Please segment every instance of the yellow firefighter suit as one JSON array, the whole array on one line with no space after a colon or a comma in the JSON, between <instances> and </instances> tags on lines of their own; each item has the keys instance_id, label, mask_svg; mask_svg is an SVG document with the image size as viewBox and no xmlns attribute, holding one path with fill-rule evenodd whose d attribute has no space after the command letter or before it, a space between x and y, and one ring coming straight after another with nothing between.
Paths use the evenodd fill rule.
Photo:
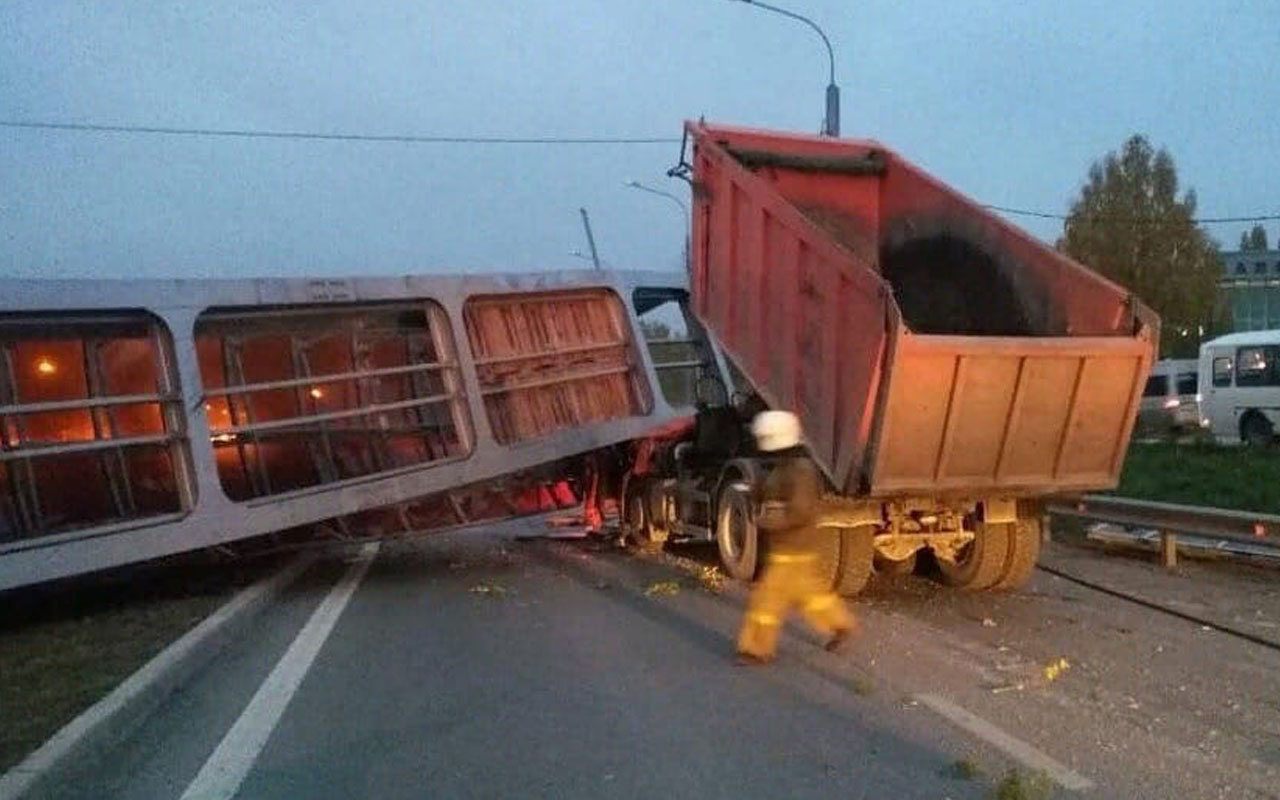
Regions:
<instances>
[{"instance_id":1,"label":"yellow firefighter suit","mask_svg":"<svg viewBox=\"0 0 1280 800\"><path fill-rule=\"evenodd\" d=\"M821 575L817 552L818 537L836 535L836 531L817 527L821 481L817 469L800 448L783 452L783 460L769 474L763 484L757 521L764 560L762 573L752 589L738 642L738 653L748 659L767 661L774 656L780 629L790 612L798 608L805 621L820 634L831 637L831 645L836 644L855 628L856 621L840 597L832 591L831 576Z\"/></svg>"}]
</instances>

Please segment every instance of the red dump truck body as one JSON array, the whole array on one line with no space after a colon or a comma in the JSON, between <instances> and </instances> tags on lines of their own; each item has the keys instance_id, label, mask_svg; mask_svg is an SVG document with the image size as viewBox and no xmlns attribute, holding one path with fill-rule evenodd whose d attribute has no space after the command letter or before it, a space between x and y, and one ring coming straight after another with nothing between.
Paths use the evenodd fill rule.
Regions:
<instances>
[{"instance_id":1,"label":"red dump truck body","mask_svg":"<svg viewBox=\"0 0 1280 800\"><path fill-rule=\"evenodd\" d=\"M1113 487L1118 479L1140 396L1158 342L1158 319L1130 293L1008 224L875 142L814 137L692 123L694 200L691 290L694 310L760 395L772 406L795 410L802 418L813 455L836 487L853 496L962 495L1026 496Z\"/></svg>"}]
</instances>

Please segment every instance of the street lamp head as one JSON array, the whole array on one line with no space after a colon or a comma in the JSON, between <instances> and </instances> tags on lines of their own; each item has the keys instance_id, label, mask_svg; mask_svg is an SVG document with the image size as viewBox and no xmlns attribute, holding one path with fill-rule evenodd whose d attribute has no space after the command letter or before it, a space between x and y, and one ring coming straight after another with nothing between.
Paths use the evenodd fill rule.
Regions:
<instances>
[{"instance_id":1,"label":"street lamp head","mask_svg":"<svg viewBox=\"0 0 1280 800\"><path fill-rule=\"evenodd\" d=\"M820 37L828 55L829 77L825 100L825 114L822 134L829 136L839 136L839 90L835 78L835 65L834 52L829 39L821 27L809 18L790 10L757 0L738 0L742 3L792 19L809 27Z\"/></svg>"}]
</instances>

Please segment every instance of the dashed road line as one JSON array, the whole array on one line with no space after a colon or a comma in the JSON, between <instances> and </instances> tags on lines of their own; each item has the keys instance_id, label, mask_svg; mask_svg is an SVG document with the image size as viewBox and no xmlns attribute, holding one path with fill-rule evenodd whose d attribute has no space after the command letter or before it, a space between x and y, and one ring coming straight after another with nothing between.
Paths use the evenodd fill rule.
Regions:
<instances>
[{"instance_id":1,"label":"dashed road line","mask_svg":"<svg viewBox=\"0 0 1280 800\"><path fill-rule=\"evenodd\" d=\"M362 547L356 560L316 609L239 717L182 795L180 800L230 800L236 793L257 759L315 659L378 552L381 543L373 542Z\"/></svg>"},{"instance_id":2,"label":"dashed road line","mask_svg":"<svg viewBox=\"0 0 1280 800\"><path fill-rule=\"evenodd\" d=\"M1007 733L994 725L940 696L931 694L916 694L916 700L956 725L992 745L1029 768L1042 771L1063 788L1074 791L1085 791L1095 787L1092 781L1067 767L1031 745Z\"/></svg>"}]
</instances>

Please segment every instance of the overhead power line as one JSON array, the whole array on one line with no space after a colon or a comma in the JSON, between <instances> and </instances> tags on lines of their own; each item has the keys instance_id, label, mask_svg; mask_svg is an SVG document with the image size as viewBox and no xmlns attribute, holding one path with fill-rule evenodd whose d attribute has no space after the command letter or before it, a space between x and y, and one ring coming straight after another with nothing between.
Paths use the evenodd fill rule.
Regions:
<instances>
[{"instance_id":1,"label":"overhead power line","mask_svg":"<svg viewBox=\"0 0 1280 800\"><path fill-rule=\"evenodd\" d=\"M1199 224L1257 222L1280 220L1280 213L1246 216L1224 217L1205 217L1193 218L1191 222ZM1010 214L1048 219L1061 220L1067 220L1070 215L998 206L985 203L984 208ZM1158 218L1144 217L1120 217L1104 215L1090 215L1089 219L1155 224L1164 221Z\"/></svg>"},{"instance_id":2,"label":"overhead power line","mask_svg":"<svg viewBox=\"0 0 1280 800\"><path fill-rule=\"evenodd\" d=\"M166 135L173 136L338 141L389 143L435 144L598 145L670 144L681 142L679 137L571 137L443 136L388 134L359 134L264 130L92 124L15 120L0 120L0 127L23 129L68 131L100 133Z\"/></svg>"},{"instance_id":3,"label":"overhead power line","mask_svg":"<svg viewBox=\"0 0 1280 800\"><path fill-rule=\"evenodd\" d=\"M636 145L681 143L681 138L666 136L584 136L580 137L558 136L524 137L330 133L307 131L296 131L95 124L24 120L0 120L0 127L19 129L97 133L229 138L425 144L526 145ZM1199 224L1264 222L1280 220L1280 213L1255 215L1194 218L1191 222ZM1067 220L1066 214L985 204L983 208L1007 214L1053 220ZM1093 216L1097 219L1153 224L1160 221L1153 218L1124 218L1104 216Z\"/></svg>"}]
</instances>

